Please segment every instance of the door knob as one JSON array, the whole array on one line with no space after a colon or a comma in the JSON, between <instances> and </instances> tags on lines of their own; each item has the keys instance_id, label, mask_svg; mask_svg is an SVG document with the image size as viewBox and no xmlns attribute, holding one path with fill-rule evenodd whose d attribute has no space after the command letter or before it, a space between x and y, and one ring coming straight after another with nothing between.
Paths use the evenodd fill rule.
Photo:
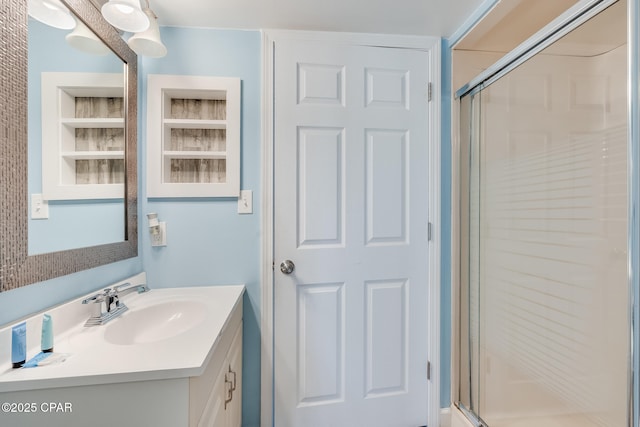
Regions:
<instances>
[{"instance_id":1,"label":"door knob","mask_svg":"<svg viewBox=\"0 0 640 427\"><path fill-rule=\"evenodd\" d=\"M294 271L295 267L295 264L290 260L284 260L280 265L280 269L282 273L286 274L290 274Z\"/></svg>"}]
</instances>

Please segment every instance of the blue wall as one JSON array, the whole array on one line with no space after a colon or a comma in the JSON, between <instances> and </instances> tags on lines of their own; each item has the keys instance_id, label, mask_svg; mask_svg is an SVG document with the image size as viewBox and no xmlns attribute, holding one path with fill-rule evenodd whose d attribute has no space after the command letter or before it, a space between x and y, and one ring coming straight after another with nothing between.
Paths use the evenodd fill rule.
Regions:
<instances>
[{"instance_id":1,"label":"blue wall","mask_svg":"<svg viewBox=\"0 0 640 427\"><path fill-rule=\"evenodd\" d=\"M146 118L147 75L152 74L166 74L238 77L242 80L241 123L241 188L253 190L254 214L241 216L237 212L237 199L146 199L146 145L155 142L146 140L147 119L143 120L139 140L143 150L140 159L139 175L143 188L140 199L142 210L139 235L142 243L143 263L151 288L196 285L244 283L248 289L244 299L243 382L243 426L259 426L260 411L260 214L259 210L261 166L260 158L261 34L257 31L241 31L161 27L161 34L168 51L167 56L159 59L143 58L139 72L142 87L140 116ZM156 211L160 220L167 223L167 247L151 247L145 214Z\"/></svg>"},{"instance_id":2,"label":"blue wall","mask_svg":"<svg viewBox=\"0 0 640 427\"><path fill-rule=\"evenodd\" d=\"M442 57L441 70L442 81L441 98L442 102L441 109L441 225L441 324L440 354L441 366L440 399L441 407L450 407L451 379L451 279L451 185L452 179L451 142L451 55L447 41L443 39L441 46Z\"/></svg>"}]
</instances>

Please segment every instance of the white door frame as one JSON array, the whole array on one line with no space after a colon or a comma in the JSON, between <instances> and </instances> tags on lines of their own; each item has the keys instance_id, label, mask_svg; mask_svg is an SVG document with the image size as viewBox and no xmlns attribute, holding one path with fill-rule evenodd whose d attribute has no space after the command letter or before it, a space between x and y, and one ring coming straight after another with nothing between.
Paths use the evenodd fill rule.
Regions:
<instances>
[{"instance_id":1,"label":"white door frame","mask_svg":"<svg viewBox=\"0 0 640 427\"><path fill-rule=\"evenodd\" d=\"M273 93L273 70L274 42L282 38L341 42L369 46L404 48L431 51L430 65L432 96L429 112L429 129L431 142L429 149L429 220L431 224L431 244L429 250L430 305L429 309L429 359L431 367L428 408L429 417L428 426L439 427L440 409L440 297L441 221L440 217L441 199L440 159L441 111L441 39L436 37L349 33L315 32L280 30L264 30L262 34L262 109L261 128L262 150L261 211L262 215L261 280L261 427L274 427L273 400L273 376L274 346L273 335L274 319L273 306L274 264L273 253L274 241L273 164L274 160Z\"/></svg>"}]
</instances>

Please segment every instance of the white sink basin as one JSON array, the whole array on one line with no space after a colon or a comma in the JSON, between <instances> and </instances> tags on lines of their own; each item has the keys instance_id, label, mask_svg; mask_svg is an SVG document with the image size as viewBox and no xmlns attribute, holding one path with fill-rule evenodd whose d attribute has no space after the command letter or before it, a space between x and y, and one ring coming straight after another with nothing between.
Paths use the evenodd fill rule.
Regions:
<instances>
[{"instance_id":1,"label":"white sink basin","mask_svg":"<svg viewBox=\"0 0 640 427\"><path fill-rule=\"evenodd\" d=\"M199 301L189 300L175 301L162 302L128 311L105 326L104 339L111 344L120 345L130 345L151 343L168 339L189 331L203 322L206 317L206 305Z\"/></svg>"}]
</instances>

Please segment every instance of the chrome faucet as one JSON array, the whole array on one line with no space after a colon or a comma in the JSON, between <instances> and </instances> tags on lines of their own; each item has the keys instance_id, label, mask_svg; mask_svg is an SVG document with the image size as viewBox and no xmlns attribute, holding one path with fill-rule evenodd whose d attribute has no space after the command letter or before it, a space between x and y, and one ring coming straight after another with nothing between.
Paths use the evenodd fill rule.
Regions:
<instances>
[{"instance_id":1,"label":"chrome faucet","mask_svg":"<svg viewBox=\"0 0 640 427\"><path fill-rule=\"evenodd\" d=\"M132 292L143 293L151 290L145 285L132 285L129 283L125 283L114 288L106 288L101 292L87 298L82 301L83 304L91 304L91 309L92 313L89 319L85 322L85 326L95 326L102 325L124 313L129 308L119 299Z\"/></svg>"}]
</instances>

